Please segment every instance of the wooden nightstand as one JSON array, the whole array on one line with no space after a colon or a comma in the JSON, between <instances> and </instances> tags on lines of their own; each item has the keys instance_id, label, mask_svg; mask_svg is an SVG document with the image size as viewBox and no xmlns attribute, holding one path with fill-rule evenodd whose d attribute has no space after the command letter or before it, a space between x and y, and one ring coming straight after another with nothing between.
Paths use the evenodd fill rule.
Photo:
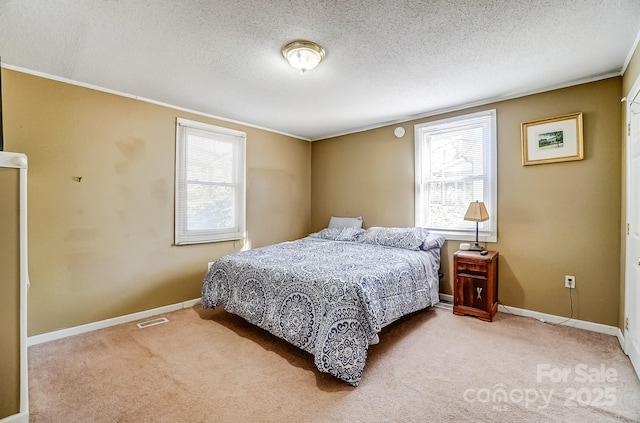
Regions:
<instances>
[{"instance_id":1,"label":"wooden nightstand","mask_svg":"<svg viewBox=\"0 0 640 423\"><path fill-rule=\"evenodd\" d=\"M482 255L478 252L460 250L454 253L453 263L454 271L454 298L453 313L457 315L472 315L482 320L491 322L497 311L498 301L498 264L499 252L490 250L486 255Z\"/></svg>"}]
</instances>

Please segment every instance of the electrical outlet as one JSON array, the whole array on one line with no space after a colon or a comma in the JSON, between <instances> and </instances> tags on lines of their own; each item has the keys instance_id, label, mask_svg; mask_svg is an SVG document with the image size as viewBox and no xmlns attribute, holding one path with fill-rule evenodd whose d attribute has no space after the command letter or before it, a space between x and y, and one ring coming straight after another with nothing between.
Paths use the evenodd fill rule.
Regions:
<instances>
[{"instance_id":1,"label":"electrical outlet","mask_svg":"<svg viewBox=\"0 0 640 423\"><path fill-rule=\"evenodd\" d=\"M567 288L574 289L576 284L576 280L575 276L571 275L565 275L565 287Z\"/></svg>"}]
</instances>

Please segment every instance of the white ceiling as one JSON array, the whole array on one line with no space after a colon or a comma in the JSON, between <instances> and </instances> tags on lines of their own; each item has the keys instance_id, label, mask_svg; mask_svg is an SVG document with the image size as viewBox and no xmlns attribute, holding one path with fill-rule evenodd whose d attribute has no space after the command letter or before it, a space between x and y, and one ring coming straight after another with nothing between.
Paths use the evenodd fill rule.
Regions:
<instances>
[{"instance_id":1,"label":"white ceiling","mask_svg":"<svg viewBox=\"0 0 640 423\"><path fill-rule=\"evenodd\" d=\"M626 65L640 29L640 0L393 0L235 0L0 0L0 56L4 65L89 84L313 140L356 131L457 108L619 74ZM327 51L326 60L305 75L289 66L280 53L281 46L295 39L307 39L320 43Z\"/></svg>"}]
</instances>

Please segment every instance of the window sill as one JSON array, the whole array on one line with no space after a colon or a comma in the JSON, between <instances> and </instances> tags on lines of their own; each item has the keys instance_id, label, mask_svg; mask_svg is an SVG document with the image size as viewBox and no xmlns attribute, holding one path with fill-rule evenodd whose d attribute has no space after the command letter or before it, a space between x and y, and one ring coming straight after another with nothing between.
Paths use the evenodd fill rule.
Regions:
<instances>
[{"instance_id":1,"label":"window sill","mask_svg":"<svg viewBox=\"0 0 640 423\"><path fill-rule=\"evenodd\" d=\"M467 241L476 242L476 237L475 232L473 233L452 231L437 230L433 229L434 230L428 229L431 233L443 235L447 241ZM497 242L497 234L493 233L479 233L478 238L478 242L489 242L493 243Z\"/></svg>"}]
</instances>

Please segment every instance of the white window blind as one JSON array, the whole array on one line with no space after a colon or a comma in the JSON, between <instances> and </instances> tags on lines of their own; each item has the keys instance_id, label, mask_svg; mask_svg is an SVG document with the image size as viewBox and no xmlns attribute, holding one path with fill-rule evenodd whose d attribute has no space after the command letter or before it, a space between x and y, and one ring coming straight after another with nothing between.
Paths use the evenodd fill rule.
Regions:
<instances>
[{"instance_id":1,"label":"white window blind","mask_svg":"<svg viewBox=\"0 0 640 423\"><path fill-rule=\"evenodd\" d=\"M421 124L415 126L415 171L416 175L415 224L445 235L446 239L467 240L475 240L476 223L462 220L471 201L484 201L491 219L479 224L480 240L493 242L497 241L497 167L496 114L494 110L482 112Z\"/></svg>"},{"instance_id":2,"label":"white window blind","mask_svg":"<svg viewBox=\"0 0 640 423\"><path fill-rule=\"evenodd\" d=\"M184 119L178 118L176 128L176 182L175 241L177 245L241 239L245 237L245 149L246 133Z\"/></svg>"}]
</instances>

